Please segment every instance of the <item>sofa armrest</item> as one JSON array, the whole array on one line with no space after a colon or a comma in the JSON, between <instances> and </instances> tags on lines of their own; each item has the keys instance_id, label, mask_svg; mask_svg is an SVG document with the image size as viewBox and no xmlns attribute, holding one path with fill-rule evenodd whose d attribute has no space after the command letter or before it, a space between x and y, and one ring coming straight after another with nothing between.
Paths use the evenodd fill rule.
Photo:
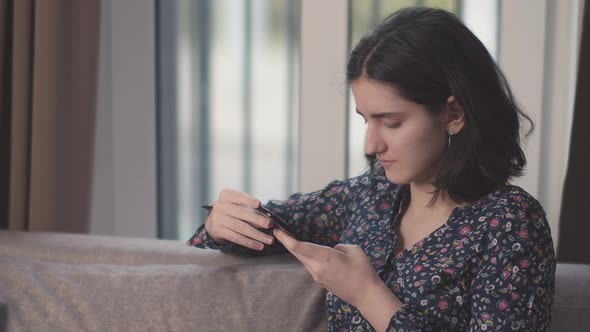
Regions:
<instances>
[{"instance_id":1,"label":"sofa armrest","mask_svg":"<svg viewBox=\"0 0 590 332\"><path fill-rule=\"evenodd\" d=\"M60 331L101 330L141 331L150 330L183 331L326 331L326 325L323 290L315 284L302 265L288 255L253 258L235 257L215 251L191 248L180 242L175 241L48 233L0 232L0 317L8 331L33 330L51 330Z\"/></svg>"}]
</instances>

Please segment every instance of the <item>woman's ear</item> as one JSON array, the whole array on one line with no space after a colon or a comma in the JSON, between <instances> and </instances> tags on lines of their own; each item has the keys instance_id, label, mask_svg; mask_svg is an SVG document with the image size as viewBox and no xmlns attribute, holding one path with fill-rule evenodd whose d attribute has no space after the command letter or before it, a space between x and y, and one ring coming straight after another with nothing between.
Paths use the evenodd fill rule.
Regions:
<instances>
[{"instance_id":1,"label":"woman's ear","mask_svg":"<svg viewBox=\"0 0 590 332\"><path fill-rule=\"evenodd\" d=\"M464 119L465 121L464 111L462 107L458 102L455 97L452 95L448 97L447 102L445 108L446 117L444 125L446 130L451 129L455 135L458 133L464 128Z\"/></svg>"}]
</instances>

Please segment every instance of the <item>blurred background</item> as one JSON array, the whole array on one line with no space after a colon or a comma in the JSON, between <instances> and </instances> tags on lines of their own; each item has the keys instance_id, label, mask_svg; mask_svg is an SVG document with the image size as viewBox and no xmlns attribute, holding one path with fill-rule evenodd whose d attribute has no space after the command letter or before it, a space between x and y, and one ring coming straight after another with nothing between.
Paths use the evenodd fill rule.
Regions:
<instances>
[{"instance_id":1,"label":"blurred background","mask_svg":"<svg viewBox=\"0 0 590 332\"><path fill-rule=\"evenodd\" d=\"M198 203L214 201L223 188L232 188L252 194L262 200L286 198L288 194L299 190L299 135L307 135L308 128L299 125L301 46L301 24L302 4L300 0L229 0L207 1L178 0L158 2L156 9L157 22L158 90L158 112L160 183L160 230L163 236L173 238L187 236L204 217ZM485 43L492 54L496 57L498 46L499 1L464 2L453 0L421 1L349 0L332 3L342 7L322 13L324 25L339 24L341 30L328 38L339 38L345 41L344 47L333 61L339 63L361 38L386 16L403 7L421 5L446 9L462 17ZM328 94L340 93L346 106L335 112L345 124L345 134L326 130L326 135L343 138L335 143L344 148L345 158L341 161L345 176L356 176L366 168L363 153L364 129L362 120L356 115L349 91L345 89L342 74L342 80L328 86ZM316 168L326 169L330 178L342 178L341 172L333 172L331 165L322 165L322 157L318 156ZM345 24L331 22L330 14L346 11L340 19ZM323 8L310 2L307 10L317 12ZM320 189L325 183L319 181L308 190ZM338 122L327 119L321 126L328 127ZM324 139L320 133L314 135L318 141ZM321 48L309 53L325 53ZM319 24L312 29L324 30Z\"/></svg>"},{"instance_id":2,"label":"blurred background","mask_svg":"<svg viewBox=\"0 0 590 332\"><path fill-rule=\"evenodd\" d=\"M358 40L386 16L403 7L417 5L441 8L456 14L479 37L507 75L520 104L536 123L536 132L526 141L527 175L513 181L538 198L547 211L555 242L558 242L564 186L568 165L579 68L578 64L585 0L421 0L139 0L51 1L45 2L0 0L4 51L0 68L12 68L12 73L1 73L12 89L3 105L12 105L0 125L10 143L0 146L11 160L5 159L3 195L3 228L59 231L186 240L206 218L200 206L214 201L223 187L247 192L263 200L284 199L291 193L320 189L330 181L358 175L366 169L363 155L364 127L345 83L346 56ZM29 99L26 113L15 112L15 78L24 77ZM79 129L67 138L47 140L65 130L59 124ZM23 65L25 75L14 75L20 59L27 59ZM89 92L84 105L68 101ZM68 117L51 116L45 106L60 114L71 108ZM90 110L83 121L71 121L85 110ZM23 128L23 140L15 138L16 128ZM58 162L75 154L75 163ZM35 134L35 128L45 128L46 134ZM54 41L43 42L52 30ZM58 155L67 146L70 154Z\"/></svg>"},{"instance_id":3,"label":"blurred background","mask_svg":"<svg viewBox=\"0 0 590 332\"><path fill-rule=\"evenodd\" d=\"M157 105L159 138L159 235L169 238L183 238L205 219L199 204L213 201L224 187L248 192L264 201L273 198L286 198L290 192L316 190L333 179L358 175L366 168L363 154L364 132L363 122L355 113L350 94L344 83L345 56L364 34L368 32L386 16L403 7L418 5L442 8L457 14L483 42L495 59L520 65L522 59L507 53L499 59L501 28L525 30L516 42L531 47L538 47L544 36L541 30L548 18L532 15L543 10L526 8L526 16L516 14L517 22L501 24L502 4L499 0L462 1L456 0L423 1L361 0L335 1L325 5L296 0L159 1L156 6L158 101ZM532 79L537 75L539 87L530 87L531 83L524 83L533 95L530 105L540 110L529 111L538 124L541 104L533 101L541 96L542 69L545 63L538 63L518 73ZM306 183L300 165L302 136L309 137L309 142L324 146L317 154L310 152L312 180ZM336 95L335 103L325 102L324 108L317 107L312 95L300 90L319 79L328 83L315 88L327 95ZM532 149L527 149L535 174L529 174L530 181L522 180L526 189L538 196L538 166ZM331 72L302 68L331 65L314 59L314 53L331 54L327 61L340 65ZM310 51L303 53L302 37L320 39L319 43L309 42ZM301 19L306 20L308 35L302 36ZM504 8L506 20L518 8ZM299 121L309 109L310 124ZM529 56L527 61L539 62L538 57ZM314 117L319 111L330 115ZM334 142L322 144L330 136ZM316 15L321 18L314 22L311 15ZM341 153L331 158L325 154ZM302 55L309 61L302 64ZM313 100L299 100L305 96Z\"/></svg>"}]
</instances>

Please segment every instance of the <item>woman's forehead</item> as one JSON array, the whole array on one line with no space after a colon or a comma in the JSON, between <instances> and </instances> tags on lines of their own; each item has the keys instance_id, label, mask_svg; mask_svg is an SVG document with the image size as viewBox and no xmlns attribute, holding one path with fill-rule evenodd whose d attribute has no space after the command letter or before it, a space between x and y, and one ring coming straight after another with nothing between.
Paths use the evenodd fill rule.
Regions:
<instances>
[{"instance_id":1,"label":"woman's forehead","mask_svg":"<svg viewBox=\"0 0 590 332\"><path fill-rule=\"evenodd\" d=\"M413 102L401 96L397 88L389 84L382 83L378 81L364 78L360 78L350 83L353 96L356 106L357 113L367 117L376 117L380 118L405 116L409 113L417 109L421 109L422 105Z\"/></svg>"}]
</instances>

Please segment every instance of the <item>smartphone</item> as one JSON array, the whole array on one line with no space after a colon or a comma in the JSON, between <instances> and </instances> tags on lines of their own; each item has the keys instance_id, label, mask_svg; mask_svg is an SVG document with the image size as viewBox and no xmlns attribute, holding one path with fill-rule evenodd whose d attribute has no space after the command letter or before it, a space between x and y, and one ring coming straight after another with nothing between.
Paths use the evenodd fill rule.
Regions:
<instances>
[{"instance_id":1,"label":"smartphone","mask_svg":"<svg viewBox=\"0 0 590 332\"><path fill-rule=\"evenodd\" d=\"M297 240L301 240L299 236L296 235L297 233L292 227L276 214L266 208L262 206L253 210L257 213L262 215L270 219L273 223L273 227L266 229L259 229L263 232L272 236L272 228L277 227L284 231L291 236ZM201 207L209 212L210 212L213 206L209 205L205 205Z\"/></svg>"},{"instance_id":2,"label":"smartphone","mask_svg":"<svg viewBox=\"0 0 590 332\"><path fill-rule=\"evenodd\" d=\"M284 231L292 237L296 239L296 240L300 240L299 236L296 235L297 233L292 227L277 215L263 206L262 206L254 210L256 210L259 213L267 217L272 220L274 228L275 227L277 227Z\"/></svg>"}]
</instances>

